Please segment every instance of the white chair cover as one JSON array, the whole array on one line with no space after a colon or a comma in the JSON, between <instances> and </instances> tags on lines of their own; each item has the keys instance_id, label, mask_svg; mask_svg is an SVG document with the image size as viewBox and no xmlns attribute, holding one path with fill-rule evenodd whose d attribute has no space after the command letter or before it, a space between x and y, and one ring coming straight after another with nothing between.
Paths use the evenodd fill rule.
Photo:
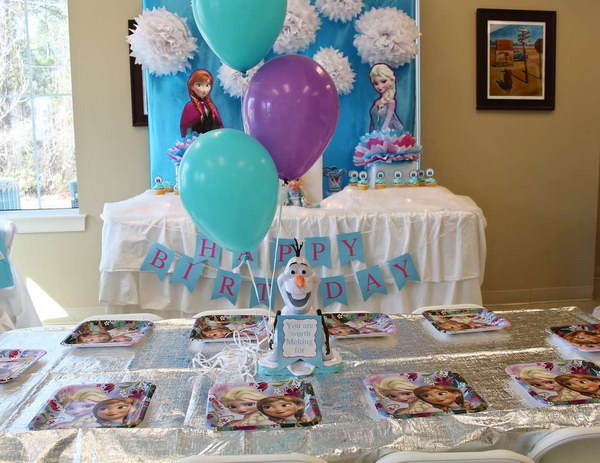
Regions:
<instances>
[{"instance_id":1,"label":"white chair cover","mask_svg":"<svg viewBox=\"0 0 600 463\"><path fill-rule=\"evenodd\" d=\"M10 261L11 270L14 282L14 286L6 288L0 288L0 332L16 328L22 328L34 326L38 326L42 324L35 309L24 282L11 261ZM3 236L7 253L9 256L16 231L16 227L13 222L6 220L0 220L0 232Z\"/></svg>"}]
</instances>

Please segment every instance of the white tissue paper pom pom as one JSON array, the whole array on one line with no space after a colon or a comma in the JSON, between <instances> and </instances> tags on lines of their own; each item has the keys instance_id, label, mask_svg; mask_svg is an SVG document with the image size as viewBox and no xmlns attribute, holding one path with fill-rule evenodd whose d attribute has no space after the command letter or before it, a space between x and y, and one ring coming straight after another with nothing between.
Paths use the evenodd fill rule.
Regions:
<instances>
[{"instance_id":1,"label":"white tissue paper pom pom","mask_svg":"<svg viewBox=\"0 0 600 463\"><path fill-rule=\"evenodd\" d=\"M288 53L295 53L303 50L316 41L316 34L321 25L321 21L315 8L310 4L309 0L288 0L287 12L283 27L273 47L274 52L279 54Z\"/></svg>"},{"instance_id":2,"label":"white tissue paper pom pom","mask_svg":"<svg viewBox=\"0 0 600 463\"><path fill-rule=\"evenodd\" d=\"M140 64L151 73L158 75L176 74L191 67L189 60L193 58L194 53L197 49L196 40L192 35L183 18L163 8L155 8L151 10L144 10L142 14L135 19L137 26L127 38L131 46L131 56L135 58L136 63Z\"/></svg>"},{"instance_id":3,"label":"white tissue paper pom pom","mask_svg":"<svg viewBox=\"0 0 600 463\"><path fill-rule=\"evenodd\" d=\"M360 13L364 5L363 0L316 0L315 3L316 8L327 18L332 21L339 21L343 23L348 22Z\"/></svg>"},{"instance_id":4,"label":"white tissue paper pom pom","mask_svg":"<svg viewBox=\"0 0 600 463\"><path fill-rule=\"evenodd\" d=\"M250 81L256 72L264 63L262 60L261 62L246 72L248 74L244 77L242 73L224 64L222 64L218 70L217 75L220 81L220 84L226 93L235 98L240 98L244 95Z\"/></svg>"},{"instance_id":5,"label":"white tissue paper pom pom","mask_svg":"<svg viewBox=\"0 0 600 463\"><path fill-rule=\"evenodd\" d=\"M348 58L341 52L332 47L322 48L313 56L313 60L322 66L332 79L340 95L346 95L350 93L354 87L355 73L352 69Z\"/></svg>"},{"instance_id":6,"label":"white tissue paper pom pom","mask_svg":"<svg viewBox=\"0 0 600 463\"><path fill-rule=\"evenodd\" d=\"M355 21L356 34L354 40L354 44L362 61L370 64L385 63L394 68L409 62L415 57L418 52L416 41L420 35L415 21L402 11L391 7L384 8L374 8L366 12Z\"/></svg>"}]
</instances>

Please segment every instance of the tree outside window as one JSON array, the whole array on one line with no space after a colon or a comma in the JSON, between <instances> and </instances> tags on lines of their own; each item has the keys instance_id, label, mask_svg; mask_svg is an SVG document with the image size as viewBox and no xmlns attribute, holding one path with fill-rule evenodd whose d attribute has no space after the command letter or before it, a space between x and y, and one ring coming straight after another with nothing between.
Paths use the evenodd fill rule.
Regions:
<instances>
[{"instance_id":1,"label":"tree outside window","mask_svg":"<svg viewBox=\"0 0 600 463\"><path fill-rule=\"evenodd\" d=\"M77 195L70 66L67 0L0 0L0 210L23 209L48 209L77 207Z\"/></svg>"}]
</instances>

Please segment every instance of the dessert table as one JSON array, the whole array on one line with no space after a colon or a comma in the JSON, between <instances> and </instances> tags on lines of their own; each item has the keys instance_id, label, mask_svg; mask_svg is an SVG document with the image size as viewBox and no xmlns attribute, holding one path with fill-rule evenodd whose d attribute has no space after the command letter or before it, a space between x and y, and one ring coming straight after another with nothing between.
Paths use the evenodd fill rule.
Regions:
<instances>
[{"instance_id":1,"label":"dessert table","mask_svg":"<svg viewBox=\"0 0 600 463\"><path fill-rule=\"evenodd\" d=\"M469 197L456 195L443 186L360 191L350 186L323 201L320 208L310 209L292 206L283 207L281 237L303 239L307 237L325 236L331 239L331 268L317 266L316 270L321 277L344 275L348 289L348 304L351 310L390 313L408 313L420 306L465 303L480 304L486 254L485 229L486 222L481 210ZM225 309L234 307L225 298L211 300L216 268L206 268L192 293L183 285L171 284L168 277L160 281L154 273L139 271L152 245L155 241L177 253L194 256L197 230L187 215L178 196L174 194L155 195L148 191L133 198L121 202L105 204L102 216L104 222L102 244L100 300L113 314L151 310L165 318L186 317L204 310ZM401 291L396 290L392 276L384 272L388 295L377 294L364 302L354 275L356 271L378 264L384 268L387 261L410 252L422 281L408 281ZM336 234L361 232L364 243L366 262L353 261L340 266ZM254 276L270 277L269 244L278 234L275 222L259 249L259 265ZM242 271L244 278L237 307L249 307L250 280L246 267ZM220 268L231 269L231 254L224 250ZM341 311L349 309L337 302L327 307L327 311Z\"/></svg>"},{"instance_id":2,"label":"dessert table","mask_svg":"<svg viewBox=\"0 0 600 463\"><path fill-rule=\"evenodd\" d=\"M188 339L193 321L188 319L158 321L145 341L132 347L94 348L71 348L59 345L73 326L50 326L17 330L0 334L0 348L43 349L49 352L18 378L0 386L0 457L1 461L76 462L172 462L190 455L263 454L299 452L321 457L327 461L350 462L374 462L380 455L401 450L420 450L427 451L507 449L526 454L549 429L573 426L591 426L600 424L600 404L535 407L512 384L504 369L508 364L550 361L565 358L577 358L576 352L561 351L550 339L544 330L551 326L589 322L594 320L573 307L545 310L512 310L501 313L513 326L502 331L444 337L431 331L422 317L415 315L392 315L399 334L390 337L334 340L344 362L344 372L335 375L310 377L322 414L322 422L313 427L247 431L216 431L205 428L207 391L215 381L232 381L231 376L200 374L190 367L193 355ZM68 429L28 432L27 426L48 398L60 387L77 384L135 381L155 383L156 389L145 418L139 427L131 429ZM479 413L394 420L379 417L371 404L361 379L373 374L414 371L425 371L448 370L460 373L489 404L489 409ZM223 343L204 343L203 353L211 355L223 348Z\"/></svg>"}]
</instances>

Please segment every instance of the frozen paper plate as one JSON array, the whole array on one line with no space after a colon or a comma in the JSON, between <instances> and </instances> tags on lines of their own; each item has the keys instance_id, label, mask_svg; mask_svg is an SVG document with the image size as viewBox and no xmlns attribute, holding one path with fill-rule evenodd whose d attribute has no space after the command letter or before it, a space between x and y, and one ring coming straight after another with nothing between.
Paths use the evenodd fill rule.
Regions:
<instances>
[{"instance_id":1,"label":"frozen paper plate","mask_svg":"<svg viewBox=\"0 0 600 463\"><path fill-rule=\"evenodd\" d=\"M9 349L7 350L0 350L0 384L5 383L17 377L39 359L47 353L43 350L25 350Z\"/></svg>"},{"instance_id":2,"label":"frozen paper plate","mask_svg":"<svg viewBox=\"0 0 600 463\"><path fill-rule=\"evenodd\" d=\"M484 399L478 394L473 389L459 374L448 371L439 371L432 373L413 372L381 374L369 376L363 380L374 406L379 414L387 418L408 418L454 414L473 413L485 410L488 406Z\"/></svg>"},{"instance_id":3,"label":"frozen paper plate","mask_svg":"<svg viewBox=\"0 0 600 463\"><path fill-rule=\"evenodd\" d=\"M287 380L272 382L229 383L214 384L209 390L207 410L207 427L222 431L262 429L276 429L292 427L303 427L315 425L321 421L321 415L311 383L298 380Z\"/></svg>"},{"instance_id":4,"label":"frozen paper plate","mask_svg":"<svg viewBox=\"0 0 600 463\"><path fill-rule=\"evenodd\" d=\"M600 324L590 324L586 325L574 325L568 326L552 327L547 330L548 332L557 336L572 346L579 350L589 352L600 352Z\"/></svg>"},{"instance_id":5,"label":"frozen paper plate","mask_svg":"<svg viewBox=\"0 0 600 463\"><path fill-rule=\"evenodd\" d=\"M264 339L268 335L267 331L268 315L245 314L211 313L196 318L190 337L194 341L227 341L232 340L234 333L253 339Z\"/></svg>"},{"instance_id":6,"label":"frozen paper plate","mask_svg":"<svg viewBox=\"0 0 600 463\"><path fill-rule=\"evenodd\" d=\"M155 389L153 384L142 382L88 384L67 386L57 390L31 422L28 427L32 430L41 430L75 428L91 428L110 427L131 428L139 425L143 420Z\"/></svg>"},{"instance_id":7,"label":"frozen paper plate","mask_svg":"<svg viewBox=\"0 0 600 463\"><path fill-rule=\"evenodd\" d=\"M523 388L541 405L562 405L600 402L600 367L593 363L582 360L571 360L567 361L559 361L509 365L505 370L509 376Z\"/></svg>"},{"instance_id":8,"label":"frozen paper plate","mask_svg":"<svg viewBox=\"0 0 600 463\"><path fill-rule=\"evenodd\" d=\"M360 312L344 312L340 313L324 313L323 315L329 331L330 336L337 338L372 337L385 336L389 336L397 334L398 330L395 324L393 324L389 316L385 314Z\"/></svg>"},{"instance_id":9,"label":"frozen paper plate","mask_svg":"<svg viewBox=\"0 0 600 463\"><path fill-rule=\"evenodd\" d=\"M79 326L62 341L62 345L77 347L117 347L130 346L141 341L149 330L153 327L153 322L149 321L133 320L94 320L82 322Z\"/></svg>"},{"instance_id":10,"label":"frozen paper plate","mask_svg":"<svg viewBox=\"0 0 600 463\"><path fill-rule=\"evenodd\" d=\"M512 326L509 322L499 315L484 308L483 308L453 309L427 310L422 314L431 324L437 331L447 334L452 334L471 333L503 329Z\"/></svg>"}]
</instances>

